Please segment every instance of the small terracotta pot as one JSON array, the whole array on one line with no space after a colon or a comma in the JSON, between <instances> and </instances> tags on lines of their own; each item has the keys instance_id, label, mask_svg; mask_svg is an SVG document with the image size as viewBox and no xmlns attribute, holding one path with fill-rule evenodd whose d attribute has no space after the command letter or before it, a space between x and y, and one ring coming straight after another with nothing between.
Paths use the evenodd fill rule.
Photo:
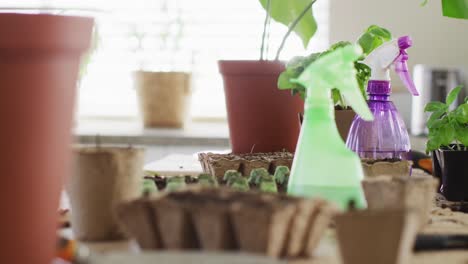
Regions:
<instances>
[{"instance_id":1,"label":"small terracotta pot","mask_svg":"<svg viewBox=\"0 0 468 264\"><path fill-rule=\"evenodd\" d=\"M356 115L356 113L352 110L335 110L335 120L339 133L344 141L346 142L352 123L353 120Z\"/></svg>"},{"instance_id":2,"label":"small terracotta pot","mask_svg":"<svg viewBox=\"0 0 468 264\"><path fill-rule=\"evenodd\" d=\"M0 119L2 126L0 133L0 171L4 176L0 191L0 206L2 213L0 220L0 242L1 248L0 263L23 263L50 264L55 252L57 220L57 210L64 176L68 173L69 165L71 134L75 95L80 56L89 46L94 21L89 18L40 14L21 14L1 13L0 18L0 85L2 92L0 99Z\"/></svg>"},{"instance_id":3,"label":"small terracotta pot","mask_svg":"<svg viewBox=\"0 0 468 264\"><path fill-rule=\"evenodd\" d=\"M294 153L301 125L297 121L297 114L303 112L303 102L299 96L292 96L290 91L282 91L277 88L277 80L279 75L285 68L284 63L277 61L219 61L219 68L223 77L232 151L237 154L255 152L272 152L286 150Z\"/></svg>"},{"instance_id":4,"label":"small terracotta pot","mask_svg":"<svg viewBox=\"0 0 468 264\"><path fill-rule=\"evenodd\" d=\"M156 72L138 71L134 73L135 87L137 91L138 95L141 112L142 113L144 126L149 128L156 127L182 128L187 119L187 115L190 104L190 98L191 90L190 86L191 74L184 72Z\"/></svg>"},{"instance_id":5,"label":"small terracotta pot","mask_svg":"<svg viewBox=\"0 0 468 264\"><path fill-rule=\"evenodd\" d=\"M144 150L139 148L95 147L77 147L75 150L75 156L74 173L65 187L69 195L71 207L71 219L72 229L76 238L83 241L100 241L115 240L125 238L124 232L120 228L117 215L114 211L121 202L137 198L141 195L141 181L144 158Z\"/></svg>"}]
</instances>

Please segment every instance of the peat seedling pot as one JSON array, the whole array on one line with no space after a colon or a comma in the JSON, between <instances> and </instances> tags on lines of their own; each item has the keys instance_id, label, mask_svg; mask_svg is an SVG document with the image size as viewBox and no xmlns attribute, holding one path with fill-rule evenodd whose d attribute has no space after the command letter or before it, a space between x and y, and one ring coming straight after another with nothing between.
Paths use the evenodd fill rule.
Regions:
<instances>
[{"instance_id":1,"label":"peat seedling pot","mask_svg":"<svg viewBox=\"0 0 468 264\"><path fill-rule=\"evenodd\" d=\"M64 178L69 169L71 134L76 87L81 55L89 48L94 21L90 18L41 14L0 13L0 85L2 92L0 99L0 119L2 126L0 133L0 170L4 176L0 193L0 209L4 212L0 220L0 243L2 247L0 255L0 263L23 263L50 264L55 254L57 219L60 194Z\"/></svg>"},{"instance_id":2,"label":"peat seedling pot","mask_svg":"<svg viewBox=\"0 0 468 264\"><path fill-rule=\"evenodd\" d=\"M143 119L144 126L148 128L162 127L167 128L182 128L186 122L188 115L188 111L190 103L191 88L190 86L191 74L184 72L159 72L137 71L133 75L139 101L140 109Z\"/></svg>"},{"instance_id":3,"label":"peat seedling pot","mask_svg":"<svg viewBox=\"0 0 468 264\"><path fill-rule=\"evenodd\" d=\"M443 149L439 149L433 152L433 160L434 176L440 178L442 183L441 192L448 201L468 201L468 151L458 150L450 150L445 148Z\"/></svg>"},{"instance_id":4,"label":"peat seedling pot","mask_svg":"<svg viewBox=\"0 0 468 264\"><path fill-rule=\"evenodd\" d=\"M144 159L144 150L139 148L121 147L77 147L74 149L75 159L73 174L66 186L67 191L70 197L72 230L76 238L83 241L99 241L116 240L125 238L124 232L119 227L117 216L114 211L118 204L124 201L136 198L141 194L141 178Z\"/></svg>"},{"instance_id":5,"label":"peat seedling pot","mask_svg":"<svg viewBox=\"0 0 468 264\"><path fill-rule=\"evenodd\" d=\"M386 176L377 176L379 177L367 178L362 181L363 189L365 194L369 209L374 210L392 209L409 210L413 210L417 215L420 230L428 223L430 212L435 205L434 203L438 181L436 178L429 176L394 177Z\"/></svg>"},{"instance_id":6,"label":"peat seedling pot","mask_svg":"<svg viewBox=\"0 0 468 264\"><path fill-rule=\"evenodd\" d=\"M284 63L277 61L219 61L219 68L223 78L231 144L233 153L237 154L255 152L272 152L286 150L294 153L300 130L300 126L297 120L297 114L303 112L303 102L299 96L292 96L290 91L282 91L277 88L277 80L279 75L284 69Z\"/></svg>"},{"instance_id":7,"label":"peat seedling pot","mask_svg":"<svg viewBox=\"0 0 468 264\"><path fill-rule=\"evenodd\" d=\"M407 264L410 258L417 231L417 219L411 211L399 210L367 210L363 211L351 211L337 216L336 219L338 242L341 255L344 264L369 264L373 263L386 264Z\"/></svg>"}]
</instances>

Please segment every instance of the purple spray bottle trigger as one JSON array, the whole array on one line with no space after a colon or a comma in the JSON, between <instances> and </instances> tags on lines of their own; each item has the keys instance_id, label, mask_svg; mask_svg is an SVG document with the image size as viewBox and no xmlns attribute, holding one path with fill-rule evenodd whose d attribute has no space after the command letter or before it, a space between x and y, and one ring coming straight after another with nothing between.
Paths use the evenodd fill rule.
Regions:
<instances>
[{"instance_id":1,"label":"purple spray bottle trigger","mask_svg":"<svg viewBox=\"0 0 468 264\"><path fill-rule=\"evenodd\" d=\"M400 78L411 93L411 94L415 96L419 96L419 93L412 79L407 66L407 61L409 57L406 51L406 49L412 46L412 39L408 36L403 36L398 39L398 45L400 49L400 55L396 59L394 63L396 73L398 74Z\"/></svg>"}]
</instances>

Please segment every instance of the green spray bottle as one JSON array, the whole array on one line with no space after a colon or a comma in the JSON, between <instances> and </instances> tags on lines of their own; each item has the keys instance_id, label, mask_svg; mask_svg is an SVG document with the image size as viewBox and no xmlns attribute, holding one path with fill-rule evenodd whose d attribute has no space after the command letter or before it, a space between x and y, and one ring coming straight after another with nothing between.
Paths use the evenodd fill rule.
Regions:
<instances>
[{"instance_id":1,"label":"green spray bottle","mask_svg":"<svg viewBox=\"0 0 468 264\"><path fill-rule=\"evenodd\" d=\"M288 186L288 194L310 197L319 197L334 202L342 209L346 208L349 202L353 200L357 208L365 208L366 204L361 186L361 181L364 175L359 157L346 147L345 143L340 136L335 122L334 111L334 106L331 96L332 88L338 89L345 98L350 106L365 120L372 121L373 117L359 88L356 78L354 63L362 54L362 49L356 45L349 45L324 55L309 65L298 78L291 81L299 84L306 88L305 112Z\"/></svg>"}]
</instances>

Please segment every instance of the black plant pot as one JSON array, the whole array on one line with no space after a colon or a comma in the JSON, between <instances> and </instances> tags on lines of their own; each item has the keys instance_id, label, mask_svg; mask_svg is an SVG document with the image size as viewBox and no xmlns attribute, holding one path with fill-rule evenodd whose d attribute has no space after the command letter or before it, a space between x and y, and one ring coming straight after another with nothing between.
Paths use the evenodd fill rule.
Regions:
<instances>
[{"instance_id":1,"label":"black plant pot","mask_svg":"<svg viewBox=\"0 0 468 264\"><path fill-rule=\"evenodd\" d=\"M442 148L433 152L433 175L442 181L441 192L448 201L468 201L468 151L451 150L447 148Z\"/></svg>"}]
</instances>

